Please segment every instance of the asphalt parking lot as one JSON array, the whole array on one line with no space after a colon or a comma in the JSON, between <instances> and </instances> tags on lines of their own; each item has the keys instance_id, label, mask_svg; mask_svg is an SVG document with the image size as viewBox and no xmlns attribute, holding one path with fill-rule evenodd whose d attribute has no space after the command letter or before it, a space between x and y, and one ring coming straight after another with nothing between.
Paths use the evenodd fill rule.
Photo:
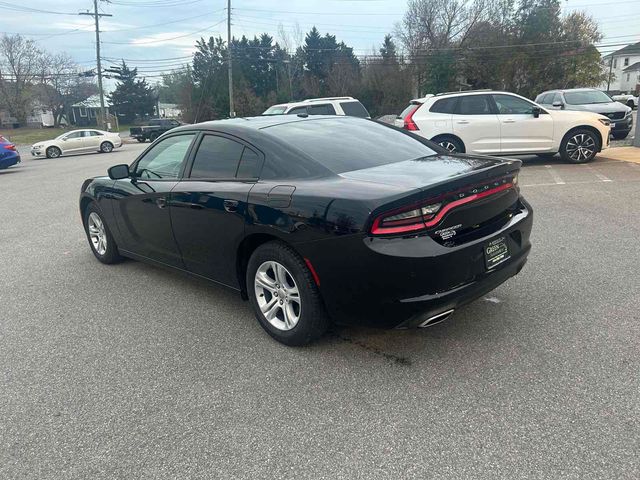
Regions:
<instances>
[{"instance_id":1,"label":"asphalt parking lot","mask_svg":"<svg viewBox=\"0 0 640 480\"><path fill-rule=\"evenodd\" d=\"M91 254L80 223L77 202L82 180L104 173L109 165L131 161L144 145L126 145L121 151L48 160L25 157L21 167L0 172L0 478L66 479L71 478L319 478L336 479L444 478L639 479L640 349L640 164L601 160L588 165L566 165L557 160L528 162L521 173L522 191L535 208L532 254L523 272L485 297L457 311L447 322L425 330L400 331L336 328L321 341L307 348L287 348L270 339L257 324L248 305L234 293L179 274L132 261L113 266L100 265Z\"/></svg>"}]
</instances>

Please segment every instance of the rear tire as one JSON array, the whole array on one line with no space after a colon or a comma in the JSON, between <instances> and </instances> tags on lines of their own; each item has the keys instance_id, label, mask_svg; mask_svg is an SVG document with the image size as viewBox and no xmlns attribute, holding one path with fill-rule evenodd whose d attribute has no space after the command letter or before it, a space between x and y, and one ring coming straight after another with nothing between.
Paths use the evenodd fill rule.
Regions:
<instances>
[{"instance_id":1,"label":"rear tire","mask_svg":"<svg viewBox=\"0 0 640 480\"><path fill-rule=\"evenodd\" d=\"M91 203L85 210L84 219L84 225L86 234L92 251L95 257L101 262L105 264L112 264L120 262L123 258L119 253L116 243L100 211L95 203Z\"/></svg>"},{"instance_id":2,"label":"rear tire","mask_svg":"<svg viewBox=\"0 0 640 480\"><path fill-rule=\"evenodd\" d=\"M450 135L442 135L433 138L432 141L444 148L450 153L465 153L466 150L463 142L457 138Z\"/></svg>"},{"instance_id":3,"label":"rear tire","mask_svg":"<svg viewBox=\"0 0 640 480\"><path fill-rule=\"evenodd\" d=\"M562 141L560 149L560 154L562 159L567 162L576 164L587 163L594 159L600 147L600 143L596 135L591 131L586 129L578 128L568 133Z\"/></svg>"},{"instance_id":4,"label":"rear tire","mask_svg":"<svg viewBox=\"0 0 640 480\"><path fill-rule=\"evenodd\" d=\"M330 325L319 291L312 274L302 258L290 246L278 241L274 241L263 244L255 250L249 260L246 275L246 286L249 299L257 319L266 332L276 340L290 346L305 345L321 337Z\"/></svg>"},{"instance_id":5,"label":"rear tire","mask_svg":"<svg viewBox=\"0 0 640 480\"><path fill-rule=\"evenodd\" d=\"M155 133L154 133L149 136L149 139L152 144L159 136L159 134Z\"/></svg>"},{"instance_id":6,"label":"rear tire","mask_svg":"<svg viewBox=\"0 0 640 480\"><path fill-rule=\"evenodd\" d=\"M100 152L104 153L108 153L112 152L114 147L112 143L110 142L104 141L100 146Z\"/></svg>"},{"instance_id":7,"label":"rear tire","mask_svg":"<svg viewBox=\"0 0 640 480\"><path fill-rule=\"evenodd\" d=\"M62 153L60 149L60 148L53 146L46 149L46 157L49 158L56 158L60 157Z\"/></svg>"}]
</instances>

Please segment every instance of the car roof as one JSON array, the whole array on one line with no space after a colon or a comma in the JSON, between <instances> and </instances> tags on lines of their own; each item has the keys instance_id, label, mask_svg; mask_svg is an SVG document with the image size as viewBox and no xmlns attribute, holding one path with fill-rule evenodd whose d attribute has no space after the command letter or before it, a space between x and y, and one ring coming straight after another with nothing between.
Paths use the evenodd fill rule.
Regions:
<instances>
[{"instance_id":1,"label":"car roof","mask_svg":"<svg viewBox=\"0 0 640 480\"><path fill-rule=\"evenodd\" d=\"M329 97L313 98L307 99L300 101L295 101L273 105L268 108L278 107L282 107L286 108L300 106L307 106L313 103L320 103L324 102L329 103L336 101L360 101L355 98L348 96L342 97Z\"/></svg>"}]
</instances>

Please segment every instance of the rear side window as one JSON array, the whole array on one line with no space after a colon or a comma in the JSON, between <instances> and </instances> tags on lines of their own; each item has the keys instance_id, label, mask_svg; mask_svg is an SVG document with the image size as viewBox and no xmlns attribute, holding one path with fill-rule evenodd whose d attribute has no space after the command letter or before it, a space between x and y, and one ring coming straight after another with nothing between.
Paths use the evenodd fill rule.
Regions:
<instances>
[{"instance_id":1,"label":"rear side window","mask_svg":"<svg viewBox=\"0 0 640 480\"><path fill-rule=\"evenodd\" d=\"M438 100L434 103L430 109L430 112L437 113L442 113L451 114L453 113L458 99L455 97L451 98L446 98Z\"/></svg>"},{"instance_id":2,"label":"rear side window","mask_svg":"<svg viewBox=\"0 0 640 480\"><path fill-rule=\"evenodd\" d=\"M332 104L324 104L322 105L311 105L307 107L309 115L336 115L336 112Z\"/></svg>"},{"instance_id":3,"label":"rear side window","mask_svg":"<svg viewBox=\"0 0 640 480\"><path fill-rule=\"evenodd\" d=\"M493 113L491 107L489 97L486 95L469 95L465 96L460 96L456 113L464 115L484 115Z\"/></svg>"},{"instance_id":4,"label":"rear side window","mask_svg":"<svg viewBox=\"0 0 640 480\"><path fill-rule=\"evenodd\" d=\"M384 125L364 120L346 117L336 117L332 119L320 119L281 124L265 128L264 131L277 137L288 144L304 152L319 163L335 173L340 173L374 167L382 165L427 157L436 153L422 142L402 132Z\"/></svg>"},{"instance_id":5,"label":"rear side window","mask_svg":"<svg viewBox=\"0 0 640 480\"><path fill-rule=\"evenodd\" d=\"M340 105L346 116L353 116L363 118L367 118L370 116L369 113L363 105L358 101L354 101L350 102L341 102Z\"/></svg>"},{"instance_id":6,"label":"rear side window","mask_svg":"<svg viewBox=\"0 0 640 480\"><path fill-rule=\"evenodd\" d=\"M200 144L194 159L190 177L193 178L235 178L244 149L244 145L224 137L209 135L205 135Z\"/></svg>"},{"instance_id":7,"label":"rear side window","mask_svg":"<svg viewBox=\"0 0 640 480\"><path fill-rule=\"evenodd\" d=\"M242 154L241 160L236 176L238 178L258 178L260 171L261 160L259 156L252 150L246 147L245 147Z\"/></svg>"}]
</instances>

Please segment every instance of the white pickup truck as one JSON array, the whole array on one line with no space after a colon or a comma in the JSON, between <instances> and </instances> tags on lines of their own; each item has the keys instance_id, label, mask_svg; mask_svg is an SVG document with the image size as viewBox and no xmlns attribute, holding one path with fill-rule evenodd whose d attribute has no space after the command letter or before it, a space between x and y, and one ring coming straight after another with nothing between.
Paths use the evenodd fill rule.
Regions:
<instances>
[{"instance_id":1,"label":"white pickup truck","mask_svg":"<svg viewBox=\"0 0 640 480\"><path fill-rule=\"evenodd\" d=\"M634 108L638 108L639 97L631 94L621 94L619 95L614 95L610 97L615 101L617 101L626 105L633 109Z\"/></svg>"}]
</instances>

